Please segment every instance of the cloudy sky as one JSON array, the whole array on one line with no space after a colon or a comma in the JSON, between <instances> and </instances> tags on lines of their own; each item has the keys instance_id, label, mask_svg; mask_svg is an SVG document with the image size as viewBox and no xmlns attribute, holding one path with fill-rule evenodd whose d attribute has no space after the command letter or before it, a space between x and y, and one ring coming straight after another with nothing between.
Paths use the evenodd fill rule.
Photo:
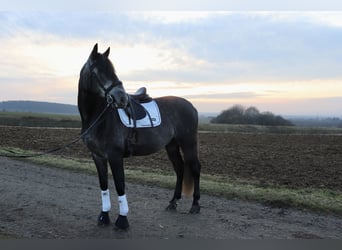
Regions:
<instances>
[{"instance_id":1,"label":"cloudy sky","mask_svg":"<svg viewBox=\"0 0 342 250\"><path fill-rule=\"evenodd\" d=\"M48 9L38 10L21 10L11 8L0 12L0 101L13 100L36 100L76 104L79 72L95 43L99 43L99 51L105 51L108 47L112 48L110 56L119 77L123 81L127 92L133 92L141 86L146 86L151 96L175 95L184 97L193 102L200 112L219 112L234 104L253 105L263 111L267 110L281 115L333 115L342 117L342 11L271 11L241 10L227 11L223 10L197 11L96 10L88 10L77 11L65 9L52 11Z\"/></svg>"}]
</instances>

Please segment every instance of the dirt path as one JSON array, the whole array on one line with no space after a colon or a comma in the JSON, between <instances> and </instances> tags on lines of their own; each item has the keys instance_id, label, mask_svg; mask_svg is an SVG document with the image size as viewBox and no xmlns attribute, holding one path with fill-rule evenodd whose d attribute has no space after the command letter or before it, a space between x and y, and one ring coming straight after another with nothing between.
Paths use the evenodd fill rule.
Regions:
<instances>
[{"instance_id":1,"label":"dirt path","mask_svg":"<svg viewBox=\"0 0 342 250\"><path fill-rule=\"evenodd\" d=\"M172 190L163 189L130 183L127 184L127 195L130 208L129 220L131 225L130 229L126 232L114 230L112 226L104 228L100 228L95 224L100 207L100 198L97 177L86 174L51 168L0 158L0 233L7 233L25 238L67 238L71 239L100 238L158 239L171 238L233 239L256 238L342 238L342 218L288 209L271 208L258 204L203 195L201 201L202 209L199 215L191 215L187 213L192 200L185 199L179 205L178 213L171 213L164 210L172 194ZM110 187L113 204L111 214L113 221L117 211L116 197L112 181Z\"/></svg>"}]
</instances>

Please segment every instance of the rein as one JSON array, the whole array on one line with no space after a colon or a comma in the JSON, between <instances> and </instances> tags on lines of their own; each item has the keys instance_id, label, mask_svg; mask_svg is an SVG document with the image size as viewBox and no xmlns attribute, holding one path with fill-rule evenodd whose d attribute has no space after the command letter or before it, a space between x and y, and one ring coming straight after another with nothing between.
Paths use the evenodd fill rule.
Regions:
<instances>
[{"instance_id":1,"label":"rein","mask_svg":"<svg viewBox=\"0 0 342 250\"><path fill-rule=\"evenodd\" d=\"M118 79L115 80L117 81L113 81L111 85L107 88L105 87L99 78L97 74L93 71L95 67L94 65L89 65L91 77L95 77L95 78L99 85L105 93L105 98L107 103L104 109L94 121L80 136L73 140L61 146L49 149L40 153L29 154L23 155L17 154L15 151L3 149L3 150L11 154L0 154L0 157L17 158L30 158L37 157L49 154L63 150L67 148L81 140L98 122L107 110L109 107L113 107L118 108L118 105L116 104L114 99L109 93L113 88L122 85L122 82Z\"/></svg>"},{"instance_id":2,"label":"rein","mask_svg":"<svg viewBox=\"0 0 342 250\"><path fill-rule=\"evenodd\" d=\"M12 154L0 154L0 157L17 158L30 158L37 157L49 154L63 150L67 148L81 140L98 122L100 119L111 105L113 103L109 103L107 99L107 104L105 108L104 109L89 127L77 138L61 146L46 150L46 151L39 153L30 154L24 155L17 154L16 152L9 150L2 150Z\"/></svg>"}]
</instances>

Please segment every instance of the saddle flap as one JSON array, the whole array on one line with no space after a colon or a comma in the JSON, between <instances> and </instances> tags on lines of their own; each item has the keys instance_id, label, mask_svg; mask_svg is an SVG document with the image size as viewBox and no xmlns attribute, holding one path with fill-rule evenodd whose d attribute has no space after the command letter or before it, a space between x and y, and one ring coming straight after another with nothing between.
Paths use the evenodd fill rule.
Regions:
<instances>
[{"instance_id":1,"label":"saddle flap","mask_svg":"<svg viewBox=\"0 0 342 250\"><path fill-rule=\"evenodd\" d=\"M129 106L125 109L126 112L129 117L134 120L139 120L144 118L147 114L145 108L139 103L134 99L132 98L130 98Z\"/></svg>"}]
</instances>

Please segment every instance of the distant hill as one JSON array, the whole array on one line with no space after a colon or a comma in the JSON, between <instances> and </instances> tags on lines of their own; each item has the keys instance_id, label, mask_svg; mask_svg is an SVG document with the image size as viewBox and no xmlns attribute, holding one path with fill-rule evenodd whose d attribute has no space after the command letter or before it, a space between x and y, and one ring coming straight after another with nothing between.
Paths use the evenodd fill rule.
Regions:
<instances>
[{"instance_id":1,"label":"distant hill","mask_svg":"<svg viewBox=\"0 0 342 250\"><path fill-rule=\"evenodd\" d=\"M78 109L76 105L63 104L59 103L42 102L34 101L3 101L5 102L0 102L0 111L15 112L22 112L41 113L62 114L78 114Z\"/></svg>"}]
</instances>

